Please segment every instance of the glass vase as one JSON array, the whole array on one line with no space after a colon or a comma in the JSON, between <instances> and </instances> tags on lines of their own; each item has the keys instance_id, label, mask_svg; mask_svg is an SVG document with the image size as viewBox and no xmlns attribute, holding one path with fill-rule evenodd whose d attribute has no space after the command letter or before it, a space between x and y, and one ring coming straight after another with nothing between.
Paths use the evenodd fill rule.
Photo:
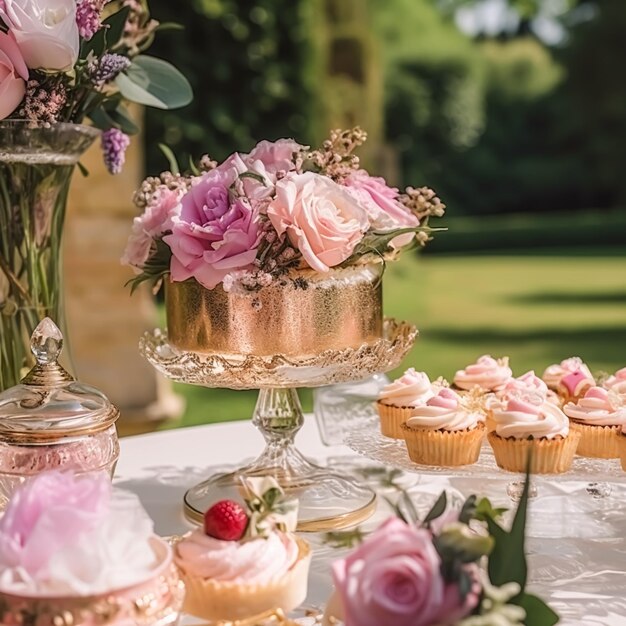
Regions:
<instances>
[{"instance_id":1,"label":"glass vase","mask_svg":"<svg viewBox=\"0 0 626 626\"><path fill-rule=\"evenodd\" d=\"M61 255L61 247L67 199L71 178L78 160L100 133L95 128L72 124L54 124L46 127L23 121L1 121L0 126L0 392L16 385L34 363L30 348L30 336L41 319L49 316L66 333L63 305ZM66 353L66 362L71 360Z\"/></svg>"}]
</instances>

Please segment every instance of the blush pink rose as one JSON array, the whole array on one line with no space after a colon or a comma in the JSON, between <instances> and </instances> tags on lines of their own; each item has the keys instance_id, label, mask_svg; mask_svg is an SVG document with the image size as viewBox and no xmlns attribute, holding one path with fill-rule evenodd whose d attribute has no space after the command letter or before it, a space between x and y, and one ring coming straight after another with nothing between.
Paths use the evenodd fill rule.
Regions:
<instances>
[{"instance_id":1,"label":"blush pink rose","mask_svg":"<svg viewBox=\"0 0 626 626\"><path fill-rule=\"evenodd\" d=\"M27 66L32 69L42 69L52 71L65 71L71 69L77 61L79 50L79 33L76 21L76 0L5 0L0 6L0 16L14 36L21 51Z\"/></svg>"},{"instance_id":2,"label":"blush pink rose","mask_svg":"<svg viewBox=\"0 0 626 626\"><path fill-rule=\"evenodd\" d=\"M178 282L192 277L208 289L213 289L231 272L248 268L254 262L262 235L257 213L253 210L247 198L243 197L232 198L229 190L239 179L239 174L246 169L238 155L234 155L231 159L203 176L182 199L180 216L173 218L172 233L162 238L172 250L171 275L172 280Z\"/></svg>"},{"instance_id":3,"label":"blush pink rose","mask_svg":"<svg viewBox=\"0 0 626 626\"><path fill-rule=\"evenodd\" d=\"M307 148L299 144L292 139L279 139L273 142L264 140L258 143L255 147L248 155L244 155L243 160L248 164L254 164L257 162L261 162L267 172L275 177L279 173L287 173L295 169L293 155Z\"/></svg>"},{"instance_id":4,"label":"blush pink rose","mask_svg":"<svg viewBox=\"0 0 626 626\"><path fill-rule=\"evenodd\" d=\"M417 217L401 205L398 200L398 189L389 187L383 178L370 176L365 170L357 170L345 179L344 183L359 202L367 211L373 230L384 232L400 228L415 227L419 226L419 221ZM415 236L412 232L397 237L391 242L394 247L401 247L410 243Z\"/></svg>"},{"instance_id":5,"label":"blush pink rose","mask_svg":"<svg viewBox=\"0 0 626 626\"><path fill-rule=\"evenodd\" d=\"M20 104L25 94L26 88L26 82L29 76L27 67L13 35L5 33L0 31L0 120L9 116Z\"/></svg>"},{"instance_id":6,"label":"blush pink rose","mask_svg":"<svg viewBox=\"0 0 626 626\"><path fill-rule=\"evenodd\" d=\"M171 189L163 188L158 194L154 201L148 205L141 216L134 218L131 232L121 263L137 268L142 268L150 255L154 239L173 229L173 218L179 215L181 210L180 193Z\"/></svg>"},{"instance_id":7,"label":"blush pink rose","mask_svg":"<svg viewBox=\"0 0 626 626\"><path fill-rule=\"evenodd\" d=\"M427 530L409 526L395 517L386 522L347 557L333 563L333 579L343 609L345 626L430 626L438 622L444 610L452 610L443 606L444 600L448 595L440 570L441 561L432 543L432 536Z\"/></svg>"},{"instance_id":8,"label":"blush pink rose","mask_svg":"<svg viewBox=\"0 0 626 626\"><path fill-rule=\"evenodd\" d=\"M302 174L290 174L276 183L276 196L269 204L267 214L274 228L279 235L286 233L292 245L298 249L309 266L318 272L326 272L332 267L339 265L349 257L370 226L366 211L346 189L326 177L310 172Z\"/></svg>"},{"instance_id":9,"label":"blush pink rose","mask_svg":"<svg viewBox=\"0 0 626 626\"><path fill-rule=\"evenodd\" d=\"M108 477L103 474L80 478L70 473L53 471L40 474L17 490L10 501L0 522L0 569L21 568L30 577L36 577L42 568L46 568L52 558L59 550L75 541L78 535L96 528L108 508L111 492L111 485Z\"/></svg>"}]
</instances>

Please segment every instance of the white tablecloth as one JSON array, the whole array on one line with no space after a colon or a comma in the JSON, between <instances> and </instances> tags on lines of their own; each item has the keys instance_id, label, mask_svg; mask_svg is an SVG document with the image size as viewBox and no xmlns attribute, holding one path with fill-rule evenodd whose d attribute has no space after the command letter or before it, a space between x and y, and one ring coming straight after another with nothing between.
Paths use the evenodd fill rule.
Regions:
<instances>
[{"instance_id":1,"label":"white tablecloth","mask_svg":"<svg viewBox=\"0 0 626 626\"><path fill-rule=\"evenodd\" d=\"M561 483L553 485L542 483L538 485L538 496L531 502L528 549L532 591L544 597L560 613L564 626L626 626L626 487L615 484L609 497L594 499L582 483ZM225 464L238 465L259 453L263 445L262 438L249 422L236 422L162 432L122 439L115 484L138 494L161 535L180 534L190 527L183 517L181 503L185 490L208 477ZM406 482L419 509L426 511L443 488L448 489L453 498L472 493L489 496L495 503L512 506L506 494L507 479L498 478L487 484L478 484L470 479L449 479L442 477L407 475ZM347 461L362 462L345 446L323 447L314 420L308 416L297 440L298 448L307 455L337 465ZM321 537L308 536L316 550L310 578L309 604L320 606L330 591L329 562L340 553L321 543ZM382 508L368 526L374 525L387 514Z\"/></svg>"}]
</instances>

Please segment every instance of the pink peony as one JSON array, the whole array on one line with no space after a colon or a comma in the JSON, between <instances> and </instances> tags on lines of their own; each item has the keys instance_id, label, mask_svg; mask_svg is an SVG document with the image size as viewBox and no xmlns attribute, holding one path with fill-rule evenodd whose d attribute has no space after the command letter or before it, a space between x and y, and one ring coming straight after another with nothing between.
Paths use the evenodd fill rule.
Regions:
<instances>
[{"instance_id":1,"label":"pink peony","mask_svg":"<svg viewBox=\"0 0 626 626\"><path fill-rule=\"evenodd\" d=\"M141 269L150 255L154 239L173 229L173 218L181 213L180 193L163 187L156 197L153 203L149 204L142 215L134 219L131 233L121 263Z\"/></svg>"},{"instance_id":2,"label":"pink peony","mask_svg":"<svg viewBox=\"0 0 626 626\"><path fill-rule=\"evenodd\" d=\"M55 71L69 71L77 61L79 50L79 33L76 21L76 0L5 0L0 5L0 16L14 36L28 68Z\"/></svg>"},{"instance_id":3,"label":"pink peony","mask_svg":"<svg viewBox=\"0 0 626 626\"><path fill-rule=\"evenodd\" d=\"M239 181L239 176L246 168L239 155L233 155L225 163L205 174L183 198L180 217L174 217L172 233L162 238L172 250L171 279L178 282L193 277L206 288L213 289L231 272L249 267L254 262L261 237L261 231L257 214L252 208L248 199L244 197L232 198L229 189Z\"/></svg>"},{"instance_id":4,"label":"pink peony","mask_svg":"<svg viewBox=\"0 0 626 626\"><path fill-rule=\"evenodd\" d=\"M365 210L346 189L326 177L310 172L302 174L291 174L276 183L276 197L271 201L266 213L279 236L286 232L292 244L298 249L309 266L318 272L324 272L346 260L369 228L369 220Z\"/></svg>"},{"instance_id":5,"label":"pink peony","mask_svg":"<svg viewBox=\"0 0 626 626\"><path fill-rule=\"evenodd\" d=\"M370 176L365 170L357 170L345 179L344 183L359 202L367 211L372 229L383 232L399 228L414 227L419 226L419 219L398 202L398 189L389 187L383 178ZM392 243L393 247L401 247L410 243L415 235L410 232L394 239Z\"/></svg>"},{"instance_id":6,"label":"pink peony","mask_svg":"<svg viewBox=\"0 0 626 626\"><path fill-rule=\"evenodd\" d=\"M17 490L10 501L0 522L0 570L19 567L29 578L37 577L46 568L54 555L61 549L72 544L80 534L95 529L108 508L111 491L110 480L103 474L80 479L72 474L53 471L41 474Z\"/></svg>"},{"instance_id":7,"label":"pink peony","mask_svg":"<svg viewBox=\"0 0 626 626\"><path fill-rule=\"evenodd\" d=\"M453 606L444 606L445 598L451 598L440 572L441 561L432 543L431 534L426 530L409 526L395 517L386 522L347 557L333 563L333 579L342 604L346 626L430 626L439 622L458 607L458 603Z\"/></svg>"},{"instance_id":8,"label":"pink peony","mask_svg":"<svg viewBox=\"0 0 626 626\"><path fill-rule=\"evenodd\" d=\"M13 35L5 33L0 31L0 120L5 119L16 109L24 97L26 90L26 82L29 76L27 67Z\"/></svg>"},{"instance_id":9,"label":"pink peony","mask_svg":"<svg viewBox=\"0 0 626 626\"><path fill-rule=\"evenodd\" d=\"M295 169L293 160L294 154L307 148L299 144L292 139L279 139L274 142L266 141L266 140L259 142L251 152L242 158L247 164L252 165L257 162L261 162L267 172L275 177L279 173L287 173Z\"/></svg>"}]
</instances>

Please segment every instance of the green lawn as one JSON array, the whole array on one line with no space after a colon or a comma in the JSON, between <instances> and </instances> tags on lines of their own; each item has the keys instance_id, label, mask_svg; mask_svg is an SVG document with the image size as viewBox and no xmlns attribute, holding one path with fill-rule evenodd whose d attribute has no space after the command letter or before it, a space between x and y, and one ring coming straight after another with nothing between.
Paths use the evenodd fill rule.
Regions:
<instances>
[{"instance_id":1,"label":"green lawn","mask_svg":"<svg viewBox=\"0 0 626 626\"><path fill-rule=\"evenodd\" d=\"M531 368L541 373L547 365L573 355L580 355L594 371L612 371L626 364L626 257L610 249L605 256L536 256L528 255L456 256L428 255L419 258L406 257L400 262L389 266L385 279L385 314L413 321L420 328L421 336L403 366L411 366L427 371L432 378L440 375L451 377L456 369L487 353L496 356L509 355L514 374L521 374ZM180 384L176 389L187 397L188 405L184 417L176 426L249 418L257 393L204 389ZM303 393L305 409L310 408L310 394Z\"/></svg>"}]
</instances>

